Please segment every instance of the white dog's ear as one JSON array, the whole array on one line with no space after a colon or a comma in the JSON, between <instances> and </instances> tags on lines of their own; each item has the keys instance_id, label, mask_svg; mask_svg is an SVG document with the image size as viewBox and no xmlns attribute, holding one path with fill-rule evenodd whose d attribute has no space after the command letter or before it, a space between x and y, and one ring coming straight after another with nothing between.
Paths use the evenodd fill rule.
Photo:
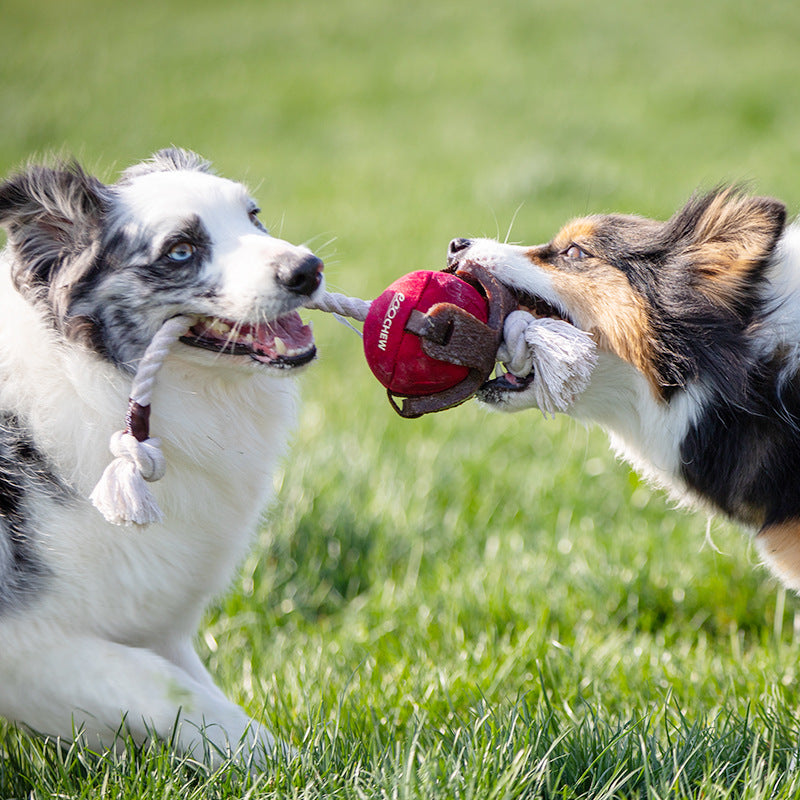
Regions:
<instances>
[{"instance_id":1,"label":"white dog's ear","mask_svg":"<svg viewBox=\"0 0 800 800\"><path fill-rule=\"evenodd\" d=\"M10 244L21 256L15 259L13 279L16 286L24 294L46 295L55 274L78 257L82 260L90 253L96 253L100 245L99 237L101 221L105 208L106 187L98 180L87 174L76 163L55 168L39 166L32 167L0 184L0 223L8 232Z\"/></svg>"}]
</instances>

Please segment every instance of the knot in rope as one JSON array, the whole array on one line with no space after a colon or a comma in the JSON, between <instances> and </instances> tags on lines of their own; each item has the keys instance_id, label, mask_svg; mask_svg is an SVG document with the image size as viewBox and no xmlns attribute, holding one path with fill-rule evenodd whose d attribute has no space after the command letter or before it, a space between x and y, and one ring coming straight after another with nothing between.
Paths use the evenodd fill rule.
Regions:
<instances>
[{"instance_id":1,"label":"knot in rope","mask_svg":"<svg viewBox=\"0 0 800 800\"><path fill-rule=\"evenodd\" d=\"M526 377L533 372L532 389L536 405L547 416L552 416L558 411L566 411L587 387L597 360L597 347L591 335L563 320L544 317L539 318L526 311L517 310L510 313L504 322L504 339L498 351L497 358L514 377Z\"/></svg>"},{"instance_id":2,"label":"knot in rope","mask_svg":"<svg viewBox=\"0 0 800 800\"><path fill-rule=\"evenodd\" d=\"M533 356L532 351L526 339L526 333L529 325L533 323L536 318L528 312L517 310L510 313L504 322L503 339L497 353L497 361L505 364L509 372L516 376L521 377L528 375L533 367Z\"/></svg>"},{"instance_id":3,"label":"knot in rope","mask_svg":"<svg viewBox=\"0 0 800 800\"><path fill-rule=\"evenodd\" d=\"M132 382L125 429L112 434L108 447L115 458L106 468L90 496L91 501L109 522L119 525L139 524L144 525L162 521L163 515L146 483L160 480L165 474L166 462L160 447L160 440L149 436L149 419L151 398L156 376L174 343L196 322L193 317L179 316L167 320L155 335L145 351Z\"/></svg>"},{"instance_id":4,"label":"knot in rope","mask_svg":"<svg viewBox=\"0 0 800 800\"><path fill-rule=\"evenodd\" d=\"M112 434L109 444L110 451L117 458L126 459L133 464L145 481L152 482L160 480L164 476L166 469L166 460L160 448L160 439L150 438L140 442L134 435L124 430L120 430Z\"/></svg>"}]
</instances>

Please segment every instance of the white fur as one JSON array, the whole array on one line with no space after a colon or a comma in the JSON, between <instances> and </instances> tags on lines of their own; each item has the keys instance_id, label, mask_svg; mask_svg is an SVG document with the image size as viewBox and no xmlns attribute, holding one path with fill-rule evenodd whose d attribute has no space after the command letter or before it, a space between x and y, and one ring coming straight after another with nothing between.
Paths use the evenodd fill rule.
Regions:
<instances>
[{"instance_id":1,"label":"white fur","mask_svg":"<svg viewBox=\"0 0 800 800\"><path fill-rule=\"evenodd\" d=\"M491 239L477 238L470 241L468 259L478 263L495 274L500 281L509 286L539 297L557 307L563 306L549 276L542 270L533 268L530 259L525 255L529 248L522 246L505 244Z\"/></svg>"},{"instance_id":2,"label":"white fur","mask_svg":"<svg viewBox=\"0 0 800 800\"><path fill-rule=\"evenodd\" d=\"M122 423L131 377L83 347L66 342L11 285L12 256L8 248L0 259L0 408L14 410L25 422L38 447L73 495L69 505L43 500L37 507L35 548L49 575L42 593L0 617L0 714L43 733L71 739L78 730L93 745L110 745L123 722L140 742L153 734L169 739L180 716L177 747L202 755L203 732L214 747L239 746L240 740L263 756L274 746L271 735L221 694L197 656L191 642L208 601L228 586L232 573L248 547L260 513L271 497L272 474L296 419L295 381L244 357L219 355L178 344L165 363L154 390L151 431L162 440L168 472L153 488L166 522L145 528L120 528L106 523L86 498L109 460L108 437ZM220 301L230 318L273 317L287 305L275 282L272 266L285 253L300 250L257 229L247 217L249 200L242 186L205 173L178 171L141 175L122 189L118 216L152 233L155 246L187 212L199 215L213 237L216 255L205 268L222 276L226 291ZM220 314L219 307L201 307L192 312Z\"/></svg>"},{"instance_id":3,"label":"white fur","mask_svg":"<svg viewBox=\"0 0 800 800\"><path fill-rule=\"evenodd\" d=\"M779 348L788 352L787 367L789 372L795 372L800 365L800 293L800 224L796 223L787 227L779 241L767 272L767 281L764 291L767 308L771 309L769 317L769 325L760 326L759 337L762 344L762 350L765 355L772 353Z\"/></svg>"},{"instance_id":4,"label":"white fur","mask_svg":"<svg viewBox=\"0 0 800 800\"><path fill-rule=\"evenodd\" d=\"M674 499L684 503L698 500L689 490L680 474L680 444L702 407L698 401L704 392L700 384L694 384L669 404L660 403L653 395L652 388L643 375L628 363L611 353L601 352L588 388L567 411L569 415L579 420L598 424L607 431L611 444L617 455L626 460L644 477L667 490Z\"/></svg>"}]
</instances>

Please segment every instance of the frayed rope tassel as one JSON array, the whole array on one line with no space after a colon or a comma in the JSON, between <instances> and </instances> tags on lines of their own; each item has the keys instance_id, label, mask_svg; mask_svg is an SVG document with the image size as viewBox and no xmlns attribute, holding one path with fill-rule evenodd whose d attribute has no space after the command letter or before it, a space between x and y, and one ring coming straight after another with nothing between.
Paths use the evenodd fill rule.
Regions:
<instances>
[{"instance_id":1,"label":"frayed rope tassel","mask_svg":"<svg viewBox=\"0 0 800 800\"><path fill-rule=\"evenodd\" d=\"M91 501L108 522L118 525L145 525L163 521L163 515L147 484L161 479L165 473L165 459L160 448L160 440L149 436L149 423L151 396L156 377L172 345L187 332L195 320L184 315L170 319L159 329L142 357L132 383L125 429L115 432L110 439L110 449L115 458L108 466L90 496Z\"/></svg>"},{"instance_id":2,"label":"frayed rope tassel","mask_svg":"<svg viewBox=\"0 0 800 800\"><path fill-rule=\"evenodd\" d=\"M566 411L587 387L597 360L597 349L591 335L564 321L545 317L539 318L523 310L517 310L510 313L504 323L504 340L497 354L498 361L504 364L509 372L517 377L524 377L534 372L532 387L536 404L545 416L554 416L557 411Z\"/></svg>"}]
</instances>

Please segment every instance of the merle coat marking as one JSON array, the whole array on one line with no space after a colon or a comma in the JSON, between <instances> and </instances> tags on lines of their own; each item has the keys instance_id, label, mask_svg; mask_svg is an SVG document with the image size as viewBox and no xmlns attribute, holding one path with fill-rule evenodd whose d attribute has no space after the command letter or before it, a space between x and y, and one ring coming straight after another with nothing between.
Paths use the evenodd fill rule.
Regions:
<instances>
[{"instance_id":1,"label":"merle coat marking","mask_svg":"<svg viewBox=\"0 0 800 800\"><path fill-rule=\"evenodd\" d=\"M195 654L191 641L208 600L225 589L272 490L272 473L295 420L295 382L285 376L314 358L313 336L294 311L320 286L322 263L307 250L270 236L258 221L256 204L243 185L214 175L207 161L175 148L125 172L117 184L105 185L75 165L29 167L0 185L0 221L9 237L0 257L0 673L0 714L41 732L70 739L76 731L91 743L112 744L122 723L138 741L153 735L171 738L177 718L176 745L183 750L242 746L262 758L274 742L268 732L222 695ZM168 475L153 487L166 522L141 529L109 526L86 499L110 458L107 439L122 423L131 376L149 341L166 319L178 314L192 314L198 322L167 357L154 392L151 428L163 443Z\"/></svg>"}]
</instances>

